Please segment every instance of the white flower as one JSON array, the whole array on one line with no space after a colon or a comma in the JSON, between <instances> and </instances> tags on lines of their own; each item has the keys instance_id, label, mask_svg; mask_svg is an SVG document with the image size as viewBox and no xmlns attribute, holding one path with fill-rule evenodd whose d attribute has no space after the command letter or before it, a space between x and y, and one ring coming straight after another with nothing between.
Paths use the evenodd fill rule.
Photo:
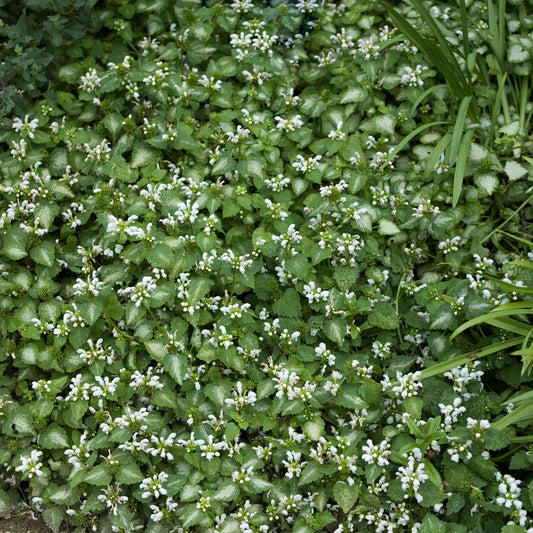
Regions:
<instances>
[{"instance_id":1,"label":"white flower","mask_svg":"<svg viewBox=\"0 0 533 533\"><path fill-rule=\"evenodd\" d=\"M102 80L98 75L96 69L90 68L86 74L81 76L81 82L80 89L84 90L90 93L94 91L100 84Z\"/></svg>"},{"instance_id":2,"label":"white flower","mask_svg":"<svg viewBox=\"0 0 533 533\"><path fill-rule=\"evenodd\" d=\"M119 484L115 484L114 486L108 486L107 488L103 488L102 490L104 494L98 495L97 500L101 502L106 504L106 507L110 509L111 513L116 516L118 512L118 505L128 503L128 496L120 496L120 491Z\"/></svg>"},{"instance_id":3,"label":"white flower","mask_svg":"<svg viewBox=\"0 0 533 533\"><path fill-rule=\"evenodd\" d=\"M303 173L306 173L316 169L322 157L321 155L317 155L314 157L310 157L306 159L301 155L296 155L296 161L292 165L295 169Z\"/></svg>"},{"instance_id":4,"label":"white flower","mask_svg":"<svg viewBox=\"0 0 533 533\"><path fill-rule=\"evenodd\" d=\"M418 503L423 502L423 496L418 492L422 483L429 479L425 471L424 463L420 462L415 469L415 458L411 455L408 460L408 465L405 467L399 467L395 477L399 478L402 485L402 489L405 493L404 497L407 499L410 495L408 493L412 491Z\"/></svg>"},{"instance_id":5,"label":"white flower","mask_svg":"<svg viewBox=\"0 0 533 533\"><path fill-rule=\"evenodd\" d=\"M236 11L234 12L241 13L247 13L253 6L252 0L235 0L231 5L230 7Z\"/></svg>"},{"instance_id":6,"label":"white flower","mask_svg":"<svg viewBox=\"0 0 533 533\"><path fill-rule=\"evenodd\" d=\"M343 121L338 121L336 129L330 131L327 137L333 140L342 140L344 139L346 135L345 133L341 131L341 129L343 125Z\"/></svg>"},{"instance_id":7,"label":"white flower","mask_svg":"<svg viewBox=\"0 0 533 533\"><path fill-rule=\"evenodd\" d=\"M287 450L286 454L287 456L287 460L282 460L282 464L287 468L287 472L284 476L290 479L294 477L300 477L303 468L308 462L301 462L301 453Z\"/></svg>"},{"instance_id":8,"label":"white flower","mask_svg":"<svg viewBox=\"0 0 533 533\"><path fill-rule=\"evenodd\" d=\"M298 0L295 6L300 12L305 13L311 13L317 9L318 9L319 5L316 0Z\"/></svg>"},{"instance_id":9,"label":"white flower","mask_svg":"<svg viewBox=\"0 0 533 533\"><path fill-rule=\"evenodd\" d=\"M303 126L303 122L300 115L297 115L291 119L284 119L278 116L273 117L277 122L276 128L283 131L288 132L292 132L298 129Z\"/></svg>"},{"instance_id":10,"label":"white flower","mask_svg":"<svg viewBox=\"0 0 533 533\"><path fill-rule=\"evenodd\" d=\"M37 450L32 450L29 457L20 456L21 465L15 468L15 471L23 472L28 472L28 478L32 478L34 474L39 477L44 473L40 470L43 464L39 462L44 452Z\"/></svg>"},{"instance_id":11,"label":"white flower","mask_svg":"<svg viewBox=\"0 0 533 533\"><path fill-rule=\"evenodd\" d=\"M117 386L120 381L120 377L116 377L111 381L108 376L104 376L104 379L100 376L96 376L95 379L98 383L98 385L93 385L91 389L94 396L99 397L107 398L111 396L115 393Z\"/></svg>"},{"instance_id":12,"label":"white flower","mask_svg":"<svg viewBox=\"0 0 533 533\"><path fill-rule=\"evenodd\" d=\"M156 445L146 449L146 452L154 456L158 455L162 458L171 461L173 460L173 454L168 450L174 446L174 442L176 435L175 433L171 433L168 437L158 437L155 435L151 435L151 442Z\"/></svg>"},{"instance_id":13,"label":"white flower","mask_svg":"<svg viewBox=\"0 0 533 533\"><path fill-rule=\"evenodd\" d=\"M327 301L329 297L329 291L321 289L320 287L316 287L315 281L310 281L308 284L304 285L303 290L304 295L307 297L310 304L314 302Z\"/></svg>"},{"instance_id":14,"label":"white flower","mask_svg":"<svg viewBox=\"0 0 533 533\"><path fill-rule=\"evenodd\" d=\"M74 445L69 449L65 450L65 455L69 457L67 462L73 465L75 469L81 468L83 459L88 459L91 455L86 445L87 433L83 433L85 434L81 435L79 445Z\"/></svg>"},{"instance_id":15,"label":"white flower","mask_svg":"<svg viewBox=\"0 0 533 533\"><path fill-rule=\"evenodd\" d=\"M240 381L236 383L236 388L232 391L235 398L229 399L225 399L226 405L233 407L238 411L242 407L245 405L253 405L256 401L256 393L252 391L243 391L242 383Z\"/></svg>"},{"instance_id":16,"label":"white flower","mask_svg":"<svg viewBox=\"0 0 533 533\"><path fill-rule=\"evenodd\" d=\"M498 488L499 495L496 499L496 503L506 508L510 508L514 507L517 509L521 509L523 504L519 499L521 491L519 486L522 480L518 480L507 474L503 475L498 471L496 474L496 479L499 483Z\"/></svg>"},{"instance_id":17,"label":"white flower","mask_svg":"<svg viewBox=\"0 0 533 533\"><path fill-rule=\"evenodd\" d=\"M226 450L228 446L226 441L214 442L214 436L209 434L207 444L203 443L200 447L201 452L202 450L201 456L206 458L205 459L209 461L216 457L220 457L220 450Z\"/></svg>"},{"instance_id":18,"label":"white flower","mask_svg":"<svg viewBox=\"0 0 533 533\"><path fill-rule=\"evenodd\" d=\"M221 255L220 259L231 264L234 270L238 270L241 274L245 274L246 268L250 266L254 261L250 259L246 259L250 256L248 254L241 256L235 256L234 252L230 249L229 249Z\"/></svg>"},{"instance_id":19,"label":"white flower","mask_svg":"<svg viewBox=\"0 0 533 533\"><path fill-rule=\"evenodd\" d=\"M168 475L164 472L160 472L160 473L144 479L138 489L146 491L142 493L141 498L146 499L151 497L152 495L157 498L161 495L166 495L167 491L163 485L168 479Z\"/></svg>"},{"instance_id":20,"label":"white flower","mask_svg":"<svg viewBox=\"0 0 533 533\"><path fill-rule=\"evenodd\" d=\"M363 460L370 464L376 464L379 466L385 466L389 464L389 458L391 453L390 448L390 443L386 440L382 441L379 445L375 445L369 438L367 441L367 445L362 447L362 449L365 453L361 456Z\"/></svg>"},{"instance_id":21,"label":"white flower","mask_svg":"<svg viewBox=\"0 0 533 533\"><path fill-rule=\"evenodd\" d=\"M12 129L16 132L20 132L23 134L27 134L32 140L34 137L34 131L38 125L38 119L33 119L29 122L29 115L25 115L24 122L18 117L14 119L12 125Z\"/></svg>"},{"instance_id":22,"label":"white flower","mask_svg":"<svg viewBox=\"0 0 533 533\"><path fill-rule=\"evenodd\" d=\"M424 70L427 70L427 67L418 64L414 70L410 67L406 66L404 70L405 73L402 75L401 80L402 85L406 86L415 87L421 87L424 83L422 77L421 77Z\"/></svg>"}]
</instances>

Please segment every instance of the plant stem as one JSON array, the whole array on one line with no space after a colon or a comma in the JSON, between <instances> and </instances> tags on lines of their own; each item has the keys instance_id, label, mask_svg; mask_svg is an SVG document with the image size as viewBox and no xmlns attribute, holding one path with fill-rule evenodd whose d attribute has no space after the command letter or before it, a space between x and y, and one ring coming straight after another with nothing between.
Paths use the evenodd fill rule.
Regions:
<instances>
[{"instance_id":1,"label":"plant stem","mask_svg":"<svg viewBox=\"0 0 533 533\"><path fill-rule=\"evenodd\" d=\"M479 242L482 244L488 240L495 233L503 227L513 218L517 215L519 211L529 203L533 198L533 194L527 197L527 199L503 222L484 238Z\"/></svg>"}]
</instances>

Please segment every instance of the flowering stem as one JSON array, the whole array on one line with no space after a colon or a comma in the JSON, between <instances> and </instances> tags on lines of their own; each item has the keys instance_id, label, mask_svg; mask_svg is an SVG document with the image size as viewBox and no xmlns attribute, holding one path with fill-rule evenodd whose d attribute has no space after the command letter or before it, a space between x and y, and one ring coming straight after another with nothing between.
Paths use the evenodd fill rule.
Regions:
<instances>
[{"instance_id":1,"label":"flowering stem","mask_svg":"<svg viewBox=\"0 0 533 533\"><path fill-rule=\"evenodd\" d=\"M119 329L117 324L106 314L104 314L105 318L111 325L118 334L122 337L131 340L134 338L130 335L125 333Z\"/></svg>"},{"instance_id":2,"label":"flowering stem","mask_svg":"<svg viewBox=\"0 0 533 533\"><path fill-rule=\"evenodd\" d=\"M488 240L493 234L497 232L503 227L513 218L517 215L519 211L529 203L533 198L533 194L532 194L508 217L497 227L483 239L481 240L481 244L482 244Z\"/></svg>"},{"instance_id":3,"label":"flowering stem","mask_svg":"<svg viewBox=\"0 0 533 533\"><path fill-rule=\"evenodd\" d=\"M153 320L154 321L159 332L163 332L164 331L161 327L151 308L148 308L148 312L149 312Z\"/></svg>"},{"instance_id":4,"label":"flowering stem","mask_svg":"<svg viewBox=\"0 0 533 533\"><path fill-rule=\"evenodd\" d=\"M395 307L397 316L399 316L399 302L401 290L402 283L404 280L407 274L403 274L398 285L397 294L396 292ZM400 342L403 342L400 325L398 321L398 323L397 329L399 340L400 338Z\"/></svg>"}]
</instances>

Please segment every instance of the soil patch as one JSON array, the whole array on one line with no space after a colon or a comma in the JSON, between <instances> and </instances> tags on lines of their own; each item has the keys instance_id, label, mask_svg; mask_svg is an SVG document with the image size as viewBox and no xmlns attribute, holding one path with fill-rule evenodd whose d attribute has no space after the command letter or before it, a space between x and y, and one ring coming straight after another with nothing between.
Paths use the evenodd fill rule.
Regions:
<instances>
[{"instance_id":1,"label":"soil patch","mask_svg":"<svg viewBox=\"0 0 533 533\"><path fill-rule=\"evenodd\" d=\"M17 516L6 519L0 519L0 533L52 533L52 531L46 524L41 517L37 517L37 519L33 519L29 516ZM68 529L62 527L60 533L68 533Z\"/></svg>"}]
</instances>

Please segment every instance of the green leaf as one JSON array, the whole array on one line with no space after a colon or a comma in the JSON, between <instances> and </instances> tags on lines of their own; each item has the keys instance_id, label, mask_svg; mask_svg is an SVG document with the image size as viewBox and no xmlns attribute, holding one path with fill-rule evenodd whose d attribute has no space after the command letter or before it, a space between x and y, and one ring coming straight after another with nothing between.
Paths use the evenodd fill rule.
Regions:
<instances>
[{"instance_id":1,"label":"green leaf","mask_svg":"<svg viewBox=\"0 0 533 533\"><path fill-rule=\"evenodd\" d=\"M306 275L310 266L307 260L303 255L298 254L294 256L287 259L285 264L286 270L295 276L301 279L305 278Z\"/></svg>"},{"instance_id":2,"label":"green leaf","mask_svg":"<svg viewBox=\"0 0 533 533\"><path fill-rule=\"evenodd\" d=\"M297 317L301 316L301 311L300 298L298 294L295 289L289 287L283 294L273 305L273 312L280 316L287 317Z\"/></svg>"},{"instance_id":3,"label":"green leaf","mask_svg":"<svg viewBox=\"0 0 533 533\"><path fill-rule=\"evenodd\" d=\"M451 166L455 164L463 135L463 131L467 113L472 97L471 95L463 98L459 108L453 130L448 157L448 164ZM468 149L470 149L469 145Z\"/></svg>"},{"instance_id":4,"label":"green leaf","mask_svg":"<svg viewBox=\"0 0 533 533\"><path fill-rule=\"evenodd\" d=\"M188 528L200 524L208 515L196 507L196 505L188 505L185 509L181 516L181 520L183 528Z\"/></svg>"},{"instance_id":5,"label":"green leaf","mask_svg":"<svg viewBox=\"0 0 533 533\"><path fill-rule=\"evenodd\" d=\"M379 229L378 231L380 235L395 235L401 232L401 231L396 224L392 221L384 219L379 220Z\"/></svg>"},{"instance_id":6,"label":"green leaf","mask_svg":"<svg viewBox=\"0 0 533 533\"><path fill-rule=\"evenodd\" d=\"M514 181L520 179L528 173L527 169L515 161L507 161L504 169L510 181Z\"/></svg>"},{"instance_id":7,"label":"green leaf","mask_svg":"<svg viewBox=\"0 0 533 533\"><path fill-rule=\"evenodd\" d=\"M32 343L26 346L20 351L19 358L22 363L29 365L36 364L37 362L39 351L36 345Z\"/></svg>"},{"instance_id":8,"label":"green leaf","mask_svg":"<svg viewBox=\"0 0 533 533\"><path fill-rule=\"evenodd\" d=\"M15 227L10 229L4 237L3 246L3 252L6 257L13 260L18 260L28 255L26 251L26 246L28 241L28 237L25 231L18 227Z\"/></svg>"},{"instance_id":9,"label":"green leaf","mask_svg":"<svg viewBox=\"0 0 533 533\"><path fill-rule=\"evenodd\" d=\"M314 441L318 441L324 430L325 424L324 420L320 417L313 420L306 421L302 427L303 432L310 440Z\"/></svg>"},{"instance_id":10,"label":"green leaf","mask_svg":"<svg viewBox=\"0 0 533 533\"><path fill-rule=\"evenodd\" d=\"M161 360L163 358L167 355L167 351L164 341L157 340L150 341L144 342L144 345L149 354L157 360Z\"/></svg>"},{"instance_id":11,"label":"green leaf","mask_svg":"<svg viewBox=\"0 0 533 533\"><path fill-rule=\"evenodd\" d=\"M13 423L17 432L21 435L34 435L35 431L33 425L33 420L29 413L21 411L16 413L13 417Z\"/></svg>"},{"instance_id":12,"label":"green leaf","mask_svg":"<svg viewBox=\"0 0 533 533\"><path fill-rule=\"evenodd\" d=\"M240 492L239 488L235 484L233 481L229 480L221 485L217 490L214 496L213 495L213 500L218 501L228 502L234 500L239 496Z\"/></svg>"},{"instance_id":13,"label":"green leaf","mask_svg":"<svg viewBox=\"0 0 533 533\"><path fill-rule=\"evenodd\" d=\"M218 175L233 171L237 165L232 155L229 151L223 151L219 156L212 168L211 171L214 176Z\"/></svg>"},{"instance_id":14,"label":"green leaf","mask_svg":"<svg viewBox=\"0 0 533 533\"><path fill-rule=\"evenodd\" d=\"M433 515L429 513L427 513L424 518L421 524L420 533L446 533L446 526L443 522Z\"/></svg>"},{"instance_id":15,"label":"green leaf","mask_svg":"<svg viewBox=\"0 0 533 533\"><path fill-rule=\"evenodd\" d=\"M446 510L448 514L452 514L458 512L464 507L465 503L465 499L463 495L459 493L453 493L451 497L449 498L447 503Z\"/></svg>"},{"instance_id":16,"label":"green leaf","mask_svg":"<svg viewBox=\"0 0 533 533\"><path fill-rule=\"evenodd\" d=\"M159 150L156 150L146 143L142 142L139 142L134 145L132 153L131 166L132 168L136 168L146 166L152 163L157 162L160 156Z\"/></svg>"},{"instance_id":17,"label":"green leaf","mask_svg":"<svg viewBox=\"0 0 533 533\"><path fill-rule=\"evenodd\" d=\"M166 408L177 408L177 398L176 393L167 386L160 390L156 390L153 394L153 400L155 404L159 407Z\"/></svg>"},{"instance_id":18,"label":"green leaf","mask_svg":"<svg viewBox=\"0 0 533 533\"><path fill-rule=\"evenodd\" d=\"M77 498L74 492L66 486L61 486L63 487L59 487L49 494L48 493L48 498L53 502L57 504L61 504L66 505L72 504L76 502Z\"/></svg>"},{"instance_id":19,"label":"green leaf","mask_svg":"<svg viewBox=\"0 0 533 533\"><path fill-rule=\"evenodd\" d=\"M146 256L147 261L153 266L157 268L170 270L175 263L174 254L171 248L167 245L163 243L157 243L154 247L147 251Z\"/></svg>"},{"instance_id":20,"label":"green leaf","mask_svg":"<svg viewBox=\"0 0 533 533\"><path fill-rule=\"evenodd\" d=\"M349 409L364 409L368 407L368 404L356 393L358 392L356 387L352 385L347 384L343 384L341 394L337 395L334 399L335 403Z\"/></svg>"},{"instance_id":21,"label":"green leaf","mask_svg":"<svg viewBox=\"0 0 533 533\"><path fill-rule=\"evenodd\" d=\"M188 363L187 355L183 354L173 354L169 353L164 356L164 368L176 382L180 385L182 385L187 371L187 367Z\"/></svg>"},{"instance_id":22,"label":"green leaf","mask_svg":"<svg viewBox=\"0 0 533 533\"><path fill-rule=\"evenodd\" d=\"M456 207L461 193L464 175L467 159L475 129L468 129L463 137L458 151L454 175L453 194L453 198L452 207Z\"/></svg>"},{"instance_id":23,"label":"green leaf","mask_svg":"<svg viewBox=\"0 0 533 533\"><path fill-rule=\"evenodd\" d=\"M45 431L45 432L40 435L39 440L39 444L42 448L49 449L57 449L68 448L69 446L68 438L65 430L60 426L56 422L52 422Z\"/></svg>"},{"instance_id":24,"label":"green leaf","mask_svg":"<svg viewBox=\"0 0 533 533\"><path fill-rule=\"evenodd\" d=\"M339 319L330 320L326 321L323 325L323 330L327 337L334 342L340 345L343 344L346 333L346 325L343 319L337 318Z\"/></svg>"},{"instance_id":25,"label":"green leaf","mask_svg":"<svg viewBox=\"0 0 533 533\"><path fill-rule=\"evenodd\" d=\"M86 483L97 486L104 486L109 485L112 479L112 475L111 474L104 463L102 463L93 468L92 470L87 473L83 480Z\"/></svg>"},{"instance_id":26,"label":"green leaf","mask_svg":"<svg viewBox=\"0 0 533 533\"><path fill-rule=\"evenodd\" d=\"M50 415L54 408L54 405L52 401L46 398L41 398L35 402L31 406L31 410L33 415L37 418L44 418Z\"/></svg>"},{"instance_id":27,"label":"green leaf","mask_svg":"<svg viewBox=\"0 0 533 533\"><path fill-rule=\"evenodd\" d=\"M302 471L299 479L298 486L303 486L318 480L322 478L324 474L321 471L320 465L315 462L311 462L306 465Z\"/></svg>"},{"instance_id":28,"label":"green leaf","mask_svg":"<svg viewBox=\"0 0 533 533\"><path fill-rule=\"evenodd\" d=\"M273 489L273 484L266 480L256 475L255 474L247 484L247 489L248 489L255 494L257 494Z\"/></svg>"},{"instance_id":29,"label":"green leaf","mask_svg":"<svg viewBox=\"0 0 533 533\"><path fill-rule=\"evenodd\" d=\"M189 297L188 301L191 303L195 303L208 294L210 290L214 283L213 279L196 277L191 279L188 288L189 293Z\"/></svg>"},{"instance_id":30,"label":"green leaf","mask_svg":"<svg viewBox=\"0 0 533 533\"><path fill-rule=\"evenodd\" d=\"M162 306L168 302L170 306L174 302L175 294L175 287L174 283L170 281L166 281L158 284L157 286L152 292L150 296L150 307L157 308Z\"/></svg>"},{"instance_id":31,"label":"green leaf","mask_svg":"<svg viewBox=\"0 0 533 533\"><path fill-rule=\"evenodd\" d=\"M499 186L499 180L495 175L491 174L479 174L474 177L474 181L477 187L478 187L484 191L489 195L492 195Z\"/></svg>"},{"instance_id":32,"label":"green leaf","mask_svg":"<svg viewBox=\"0 0 533 533\"><path fill-rule=\"evenodd\" d=\"M37 263L44 265L48 267L53 267L55 262L55 253L54 246L50 242L46 241L39 246L31 248L30 253L31 258Z\"/></svg>"},{"instance_id":33,"label":"green leaf","mask_svg":"<svg viewBox=\"0 0 533 533\"><path fill-rule=\"evenodd\" d=\"M54 505L50 505L43 510L42 517L47 526L54 532L58 532L63 521L65 517L64 508L63 506ZM0 513L2 513L2 509L0 505Z\"/></svg>"},{"instance_id":34,"label":"green leaf","mask_svg":"<svg viewBox=\"0 0 533 533\"><path fill-rule=\"evenodd\" d=\"M337 267L334 269L333 276L336 282L339 289L344 292L348 292L353 286L359 277L359 269L355 266L353 267Z\"/></svg>"},{"instance_id":35,"label":"green leaf","mask_svg":"<svg viewBox=\"0 0 533 533\"><path fill-rule=\"evenodd\" d=\"M257 184L255 180L258 180L259 187L262 183L264 178L264 172L263 170L266 165L266 161L262 158L258 157L249 156L244 160L239 162L238 167L239 172L245 176L249 176L255 179L253 184Z\"/></svg>"},{"instance_id":36,"label":"green leaf","mask_svg":"<svg viewBox=\"0 0 533 533\"><path fill-rule=\"evenodd\" d=\"M329 248L322 248L317 244L315 242L309 250L304 252L311 259L313 267L325 259L330 258L332 254L332 250Z\"/></svg>"},{"instance_id":37,"label":"green leaf","mask_svg":"<svg viewBox=\"0 0 533 533\"><path fill-rule=\"evenodd\" d=\"M346 483L342 481L338 481L335 485L333 490L333 494L336 501L339 505L344 513L348 513L352 508L356 502L358 498L359 494L359 486L356 484L350 486Z\"/></svg>"},{"instance_id":38,"label":"green leaf","mask_svg":"<svg viewBox=\"0 0 533 533\"><path fill-rule=\"evenodd\" d=\"M225 406L225 399L228 398L231 391L231 386L226 382L222 382L216 384L210 383L205 386L205 395L216 405L221 407Z\"/></svg>"},{"instance_id":39,"label":"green leaf","mask_svg":"<svg viewBox=\"0 0 533 533\"><path fill-rule=\"evenodd\" d=\"M392 304L380 301L375 304L374 308L371 312L368 319L369 324L384 329L395 329L398 325L398 316Z\"/></svg>"},{"instance_id":40,"label":"green leaf","mask_svg":"<svg viewBox=\"0 0 533 533\"><path fill-rule=\"evenodd\" d=\"M118 134L122 128L123 117L118 113L111 113L105 117L102 121L112 135L115 140Z\"/></svg>"},{"instance_id":41,"label":"green leaf","mask_svg":"<svg viewBox=\"0 0 533 533\"><path fill-rule=\"evenodd\" d=\"M54 300L49 301L40 303L38 308L39 318L44 321L49 322L55 323L55 322L61 313L61 305L58 301Z\"/></svg>"},{"instance_id":42,"label":"green leaf","mask_svg":"<svg viewBox=\"0 0 533 533\"><path fill-rule=\"evenodd\" d=\"M257 387L257 393L256 391L257 400L260 400L271 395L275 390L275 384L272 379L268 378L269 379L264 379L258 382Z\"/></svg>"},{"instance_id":43,"label":"green leaf","mask_svg":"<svg viewBox=\"0 0 533 533\"><path fill-rule=\"evenodd\" d=\"M91 302L86 302L80 305L79 309L82 316L90 327L96 320L102 316L103 308L103 303L100 301L95 301Z\"/></svg>"},{"instance_id":44,"label":"green leaf","mask_svg":"<svg viewBox=\"0 0 533 533\"><path fill-rule=\"evenodd\" d=\"M361 102L365 99L367 95L367 91L365 89L358 87L352 87L344 91L340 96L340 104L353 103Z\"/></svg>"},{"instance_id":45,"label":"green leaf","mask_svg":"<svg viewBox=\"0 0 533 533\"><path fill-rule=\"evenodd\" d=\"M142 473L139 467L136 463L129 463L125 465L121 465L115 476L117 482L125 485L132 484L136 484L143 480L145 476Z\"/></svg>"},{"instance_id":46,"label":"green leaf","mask_svg":"<svg viewBox=\"0 0 533 533\"><path fill-rule=\"evenodd\" d=\"M485 445L487 449L492 450L499 450L505 448L510 442L512 435L506 430L500 431L492 427L487 429L485 433Z\"/></svg>"},{"instance_id":47,"label":"green leaf","mask_svg":"<svg viewBox=\"0 0 533 533\"><path fill-rule=\"evenodd\" d=\"M73 422L73 423L81 421L81 419L88 409L88 402L85 400L78 400L74 401L69 401L69 413L71 417L69 420Z\"/></svg>"},{"instance_id":48,"label":"green leaf","mask_svg":"<svg viewBox=\"0 0 533 533\"><path fill-rule=\"evenodd\" d=\"M126 306L126 324L129 326L133 326L137 323L143 318L146 313L146 309L142 306L136 306L134 302L128 302Z\"/></svg>"},{"instance_id":49,"label":"green leaf","mask_svg":"<svg viewBox=\"0 0 533 533\"><path fill-rule=\"evenodd\" d=\"M440 489L442 485L442 480L440 475L438 471L428 459L424 459L423 461L426 473L427 473L429 481L435 485L436 487Z\"/></svg>"}]
</instances>

